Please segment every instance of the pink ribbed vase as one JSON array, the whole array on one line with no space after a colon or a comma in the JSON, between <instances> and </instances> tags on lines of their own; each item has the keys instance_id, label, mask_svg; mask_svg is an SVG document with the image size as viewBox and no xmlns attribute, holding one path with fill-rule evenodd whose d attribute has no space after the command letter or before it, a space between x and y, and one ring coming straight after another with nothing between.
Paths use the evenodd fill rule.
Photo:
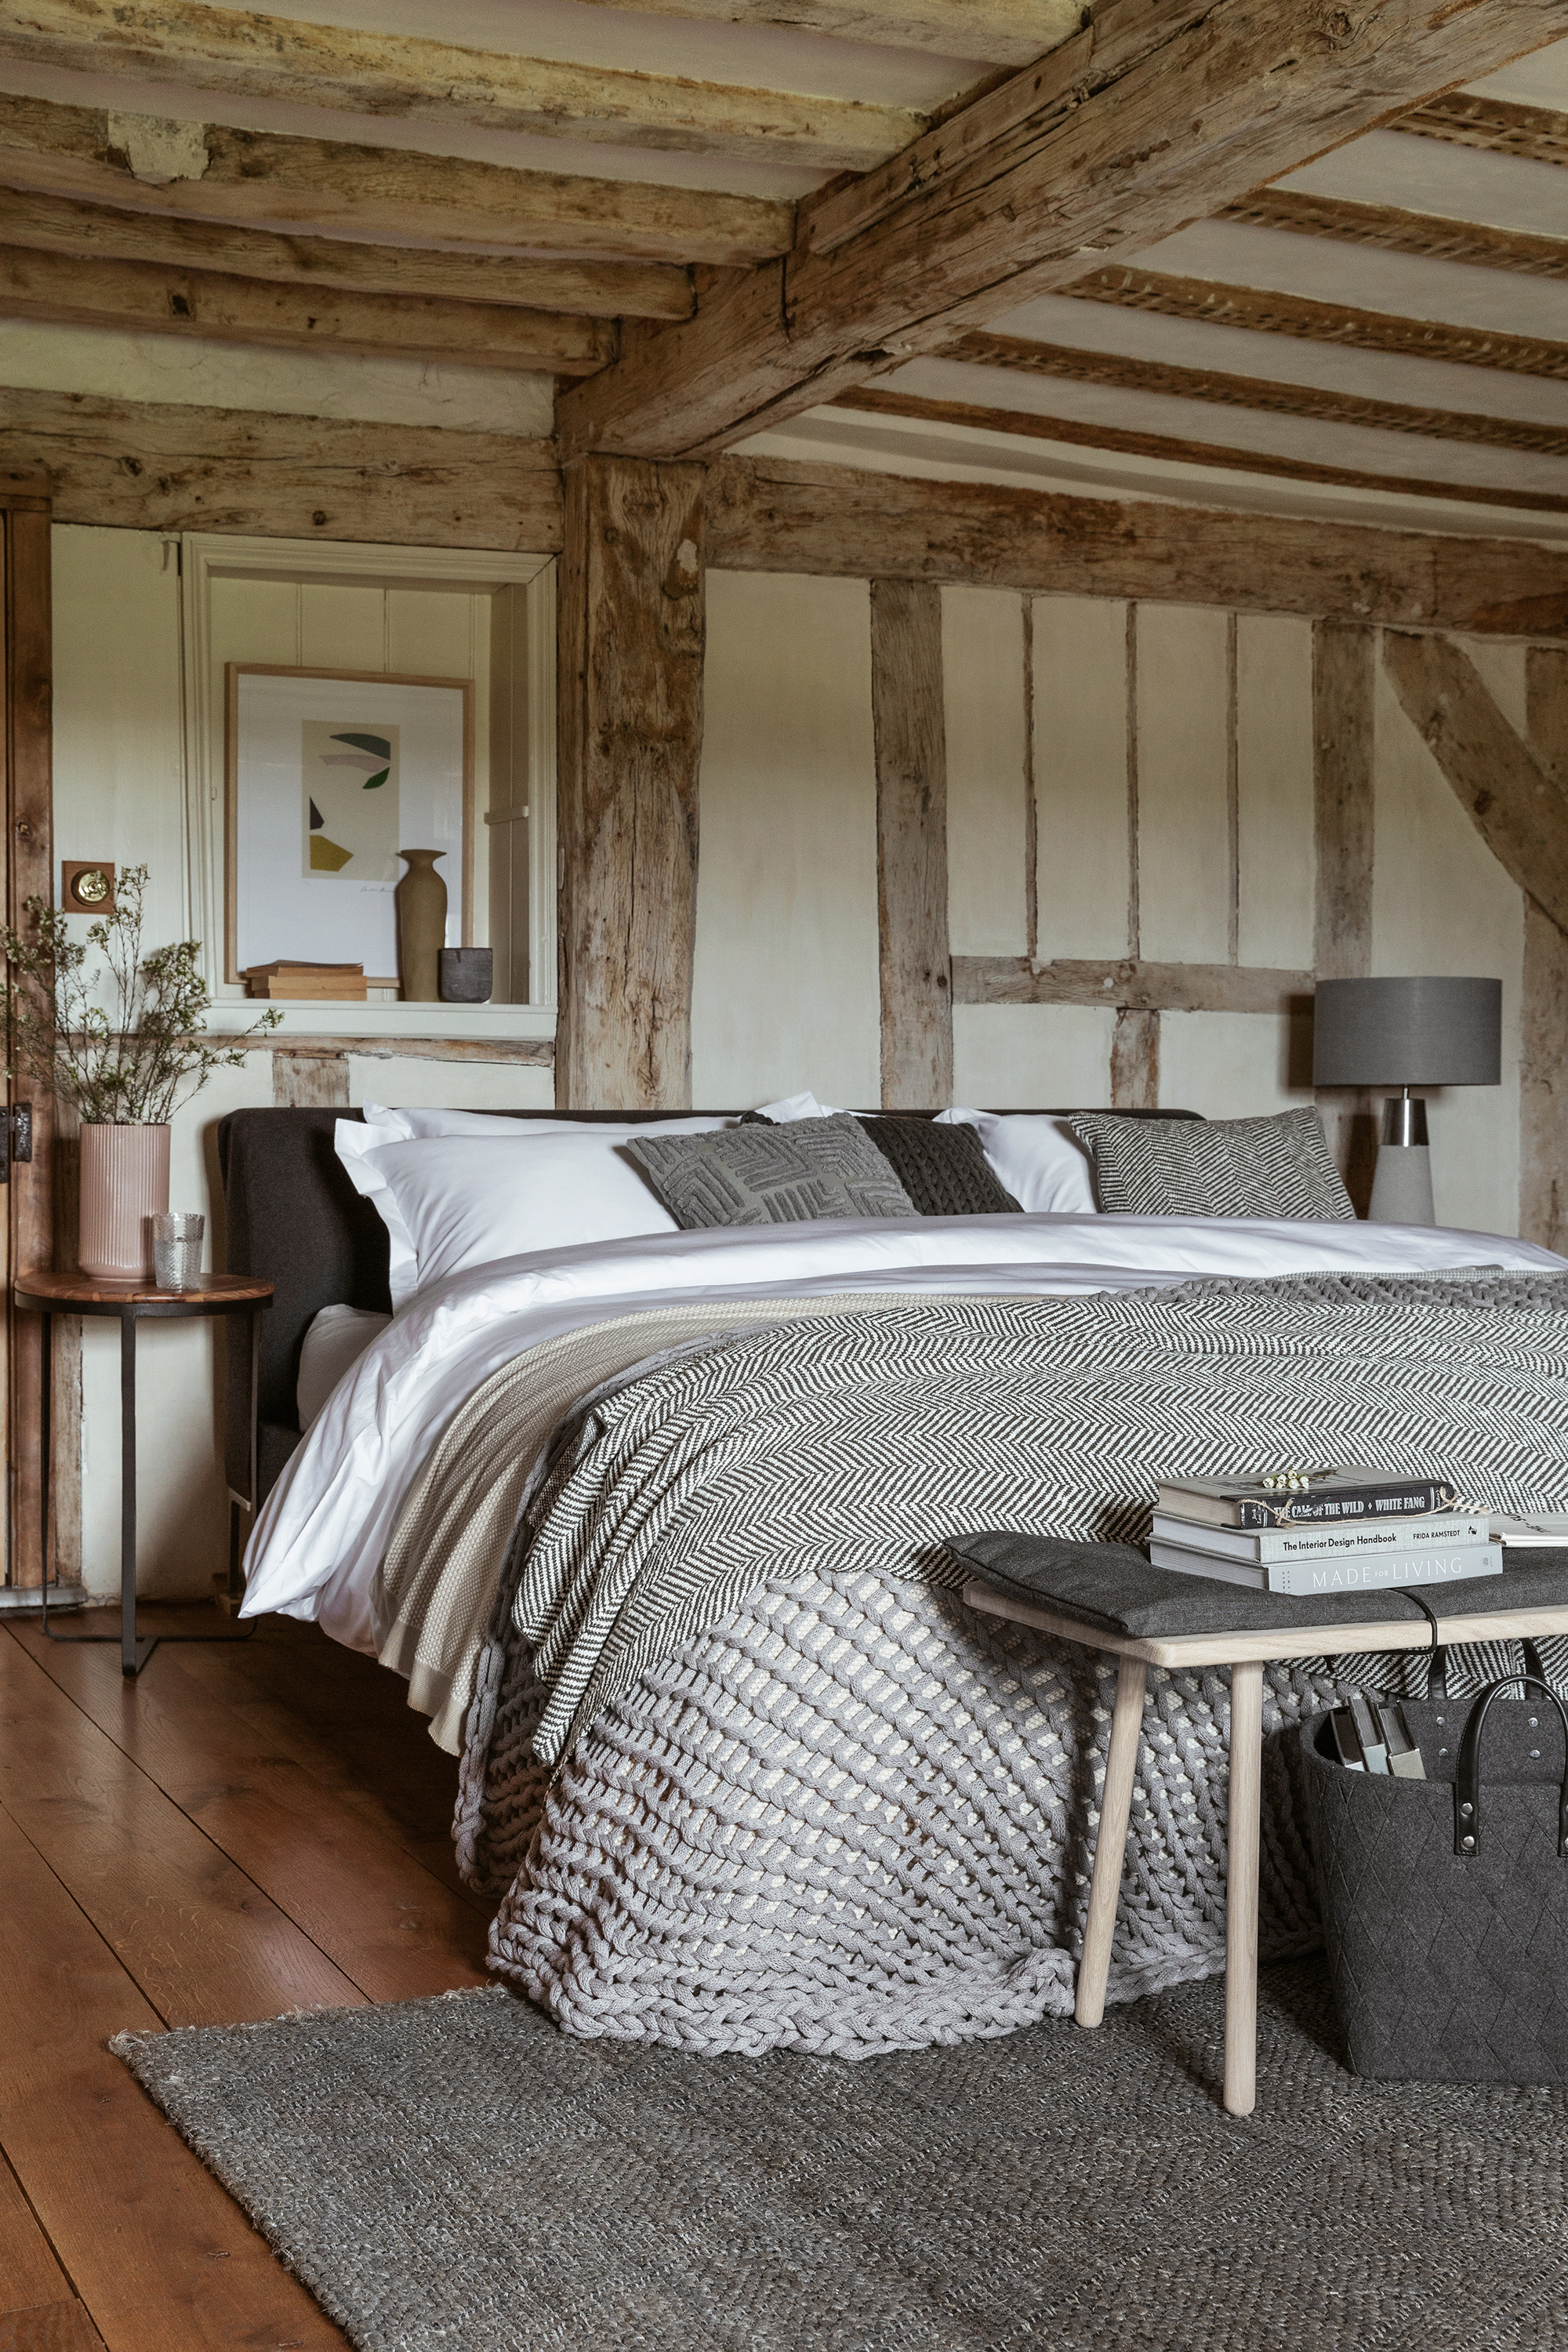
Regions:
<instances>
[{"instance_id":1,"label":"pink ribbed vase","mask_svg":"<svg viewBox=\"0 0 1568 2352\"><path fill-rule=\"evenodd\" d=\"M79 1265L83 1274L102 1279L137 1282L149 1280L153 1270L150 1218L169 1209L170 1126L83 1123L80 1129Z\"/></svg>"}]
</instances>

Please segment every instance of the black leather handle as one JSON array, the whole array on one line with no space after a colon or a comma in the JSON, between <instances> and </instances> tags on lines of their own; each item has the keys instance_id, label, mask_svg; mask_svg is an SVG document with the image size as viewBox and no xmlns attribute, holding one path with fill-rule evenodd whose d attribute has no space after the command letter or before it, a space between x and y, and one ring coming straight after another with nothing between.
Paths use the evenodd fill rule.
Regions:
<instances>
[{"instance_id":1,"label":"black leather handle","mask_svg":"<svg viewBox=\"0 0 1568 2352\"><path fill-rule=\"evenodd\" d=\"M1458 1761L1455 1786L1455 1855L1469 1859L1480 1851L1480 1793L1479 1750L1481 1735L1489 1707L1501 1692L1510 1691L1521 1677L1510 1675L1493 1682L1476 1698L1463 1732ZM1559 1796L1557 1851L1560 1858L1568 1856L1568 1710L1554 1690L1540 1677L1530 1674L1522 1678L1526 1688L1536 1686L1554 1707L1563 1727L1565 1763Z\"/></svg>"}]
</instances>

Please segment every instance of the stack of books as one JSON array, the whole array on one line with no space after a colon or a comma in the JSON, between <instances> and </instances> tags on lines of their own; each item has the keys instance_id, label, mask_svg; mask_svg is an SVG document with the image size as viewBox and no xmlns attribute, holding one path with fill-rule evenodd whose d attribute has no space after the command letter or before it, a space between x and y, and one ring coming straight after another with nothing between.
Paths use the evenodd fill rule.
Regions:
<instances>
[{"instance_id":1,"label":"stack of books","mask_svg":"<svg viewBox=\"0 0 1568 2352\"><path fill-rule=\"evenodd\" d=\"M1346 1769L1378 1775L1415 1779L1426 1778L1421 1749L1397 1701L1383 1700L1363 1693L1352 1693L1346 1706L1332 1712L1330 1732L1340 1761Z\"/></svg>"},{"instance_id":2,"label":"stack of books","mask_svg":"<svg viewBox=\"0 0 1568 2352\"><path fill-rule=\"evenodd\" d=\"M340 1001L366 1002L367 985L363 964L325 964L281 960L247 969L244 974L247 997L278 1000L323 999Z\"/></svg>"},{"instance_id":3,"label":"stack of books","mask_svg":"<svg viewBox=\"0 0 1568 2352\"><path fill-rule=\"evenodd\" d=\"M1489 1513L1462 1508L1452 1484L1441 1477L1413 1477L1365 1468L1345 1468L1311 1475L1288 1488L1258 1479L1173 1479L1160 1484L1150 1546L1151 1560L1163 1567L1275 1593L1321 1595L1447 1582L1502 1572L1502 1544L1494 1538Z\"/></svg>"}]
</instances>

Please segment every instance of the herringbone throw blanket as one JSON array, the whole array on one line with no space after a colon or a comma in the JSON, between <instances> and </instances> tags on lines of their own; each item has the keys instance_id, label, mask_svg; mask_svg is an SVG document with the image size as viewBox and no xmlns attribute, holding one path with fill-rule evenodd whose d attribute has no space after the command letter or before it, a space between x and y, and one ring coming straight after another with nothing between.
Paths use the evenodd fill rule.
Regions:
<instances>
[{"instance_id":1,"label":"herringbone throw blanket","mask_svg":"<svg viewBox=\"0 0 1568 2352\"><path fill-rule=\"evenodd\" d=\"M497 1892L517 1874L491 1936L496 1960L578 2032L646 2035L711 2050L788 2045L856 2053L992 2031L1068 2006L1088 1869L1088 1801L1103 1769L1110 1700L1100 1664L963 1611L942 1536L989 1525L1138 1539L1158 1476L1340 1459L1449 1472L1472 1501L1506 1508L1563 1507L1568 1485L1568 1276L1468 1281L1322 1276L1072 1300L959 1299L731 1337L612 1383L566 1421L524 1507L471 1708L457 1834L464 1869ZM1141 1765L1113 1985L1125 1996L1216 1966L1223 1944L1225 1680L1213 1675L1155 1677ZM1317 1934L1293 1815L1278 1783L1265 1839L1264 1949L1300 1949ZM1277 1722L1321 1706L1331 1678L1311 1664L1271 1677ZM1506 1648L1468 1662L1476 1675L1516 1664Z\"/></svg>"}]
</instances>

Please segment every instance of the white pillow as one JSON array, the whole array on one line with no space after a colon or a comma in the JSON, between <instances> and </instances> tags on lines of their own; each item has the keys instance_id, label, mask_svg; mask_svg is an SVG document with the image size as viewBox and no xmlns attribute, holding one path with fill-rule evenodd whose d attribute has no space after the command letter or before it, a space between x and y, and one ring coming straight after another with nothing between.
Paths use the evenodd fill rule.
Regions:
<instances>
[{"instance_id":1,"label":"white pillow","mask_svg":"<svg viewBox=\"0 0 1568 2352\"><path fill-rule=\"evenodd\" d=\"M759 1108L759 1115L776 1124L781 1124L842 1115L836 1110L821 1105L809 1090Z\"/></svg>"},{"instance_id":2,"label":"white pillow","mask_svg":"<svg viewBox=\"0 0 1568 2352\"><path fill-rule=\"evenodd\" d=\"M517 1255L679 1230L628 1156L616 1147L627 1132L656 1133L662 1122L629 1130L616 1126L535 1133L386 1140L384 1129L341 1119L336 1125L337 1154L359 1192L373 1202L386 1225L390 1241L390 1288L395 1309L436 1280Z\"/></svg>"},{"instance_id":3,"label":"white pillow","mask_svg":"<svg viewBox=\"0 0 1568 2352\"><path fill-rule=\"evenodd\" d=\"M984 1155L998 1178L1027 1213L1086 1214L1098 1213L1089 1155L1065 1118L1026 1114L1001 1115L955 1108L940 1114L937 1123L973 1125L978 1131Z\"/></svg>"},{"instance_id":4,"label":"white pillow","mask_svg":"<svg viewBox=\"0 0 1568 2352\"><path fill-rule=\"evenodd\" d=\"M362 1107L364 1122L382 1130L381 1140L426 1139L463 1136L536 1137L558 1134L594 1135L622 1139L637 1132L651 1135L684 1131L707 1131L734 1124L732 1120L689 1115L637 1124L549 1118L525 1118L426 1107L391 1108L367 1102Z\"/></svg>"},{"instance_id":5,"label":"white pillow","mask_svg":"<svg viewBox=\"0 0 1568 2352\"><path fill-rule=\"evenodd\" d=\"M300 1430L307 1430L342 1378L392 1319L388 1314L336 1304L322 1308L313 1318L303 1339L297 1384L298 1420Z\"/></svg>"}]
</instances>

